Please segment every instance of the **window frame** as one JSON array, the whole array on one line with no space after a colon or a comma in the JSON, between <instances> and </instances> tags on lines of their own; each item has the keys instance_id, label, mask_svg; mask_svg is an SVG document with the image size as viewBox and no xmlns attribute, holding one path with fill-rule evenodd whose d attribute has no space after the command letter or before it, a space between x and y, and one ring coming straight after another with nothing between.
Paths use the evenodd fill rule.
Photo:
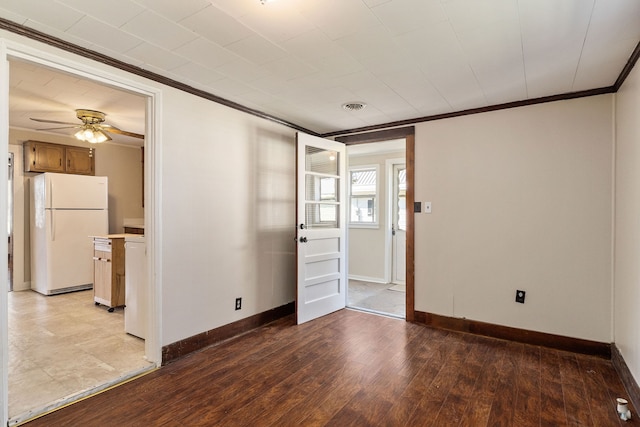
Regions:
<instances>
[{"instance_id":1,"label":"window frame","mask_svg":"<svg viewBox=\"0 0 640 427\"><path fill-rule=\"evenodd\" d=\"M369 164L367 165L358 165L349 167L347 175L348 183L347 181L348 189L348 212L347 216L349 228L378 229L380 228L380 220L381 212L379 208L380 206L380 189L381 185L380 172L380 164ZM371 170L375 171L375 191L373 207L375 221L371 222L352 222L351 216L352 202L353 197L352 190L352 172L369 171Z\"/></svg>"}]
</instances>

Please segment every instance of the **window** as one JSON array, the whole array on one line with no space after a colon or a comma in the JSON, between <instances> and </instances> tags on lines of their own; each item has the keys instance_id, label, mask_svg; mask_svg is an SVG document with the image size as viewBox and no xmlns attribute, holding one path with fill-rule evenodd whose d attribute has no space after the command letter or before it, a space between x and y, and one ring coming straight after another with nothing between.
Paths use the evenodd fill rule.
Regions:
<instances>
[{"instance_id":1,"label":"window","mask_svg":"<svg viewBox=\"0 0 640 427\"><path fill-rule=\"evenodd\" d=\"M379 219L378 206L378 165L364 166L356 168L351 168L349 172L350 198L350 226L357 227L377 227Z\"/></svg>"}]
</instances>

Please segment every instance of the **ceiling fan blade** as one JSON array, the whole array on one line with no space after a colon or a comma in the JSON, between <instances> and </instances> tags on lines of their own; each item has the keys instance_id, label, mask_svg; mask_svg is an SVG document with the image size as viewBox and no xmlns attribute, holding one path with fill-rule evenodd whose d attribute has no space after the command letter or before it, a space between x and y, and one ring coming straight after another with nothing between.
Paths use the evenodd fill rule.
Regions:
<instances>
[{"instance_id":1,"label":"ceiling fan blade","mask_svg":"<svg viewBox=\"0 0 640 427\"><path fill-rule=\"evenodd\" d=\"M30 120L31 120L39 122L49 123L60 124L77 125L77 123L64 122L60 121L49 120L33 118L30 118Z\"/></svg>"},{"instance_id":2,"label":"ceiling fan blade","mask_svg":"<svg viewBox=\"0 0 640 427\"><path fill-rule=\"evenodd\" d=\"M52 130L67 129L78 128L81 126L67 126L63 127L47 128L43 128L35 129L38 131L47 131Z\"/></svg>"},{"instance_id":3,"label":"ceiling fan blade","mask_svg":"<svg viewBox=\"0 0 640 427\"><path fill-rule=\"evenodd\" d=\"M136 138L140 139L144 139L144 135L136 133L121 130L116 127L106 124L101 124L101 126L105 131L117 134L119 134Z\"/></svg>"}]
</instances>

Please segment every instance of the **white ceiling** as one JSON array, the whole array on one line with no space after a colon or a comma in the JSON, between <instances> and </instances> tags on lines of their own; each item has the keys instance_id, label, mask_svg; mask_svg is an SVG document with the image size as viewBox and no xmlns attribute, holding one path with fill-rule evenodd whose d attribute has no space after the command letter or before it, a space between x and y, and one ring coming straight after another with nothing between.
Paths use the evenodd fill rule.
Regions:
<instances>
[{"instance_id":1,"label":"white ceiling","mask_svg":"<svg viewBox=\"0 0 640 427\"><path fill-rule=\"evenodd\" d=\"M0 0L1 17L181 82L226 99L322 134L521 100L612 86L640 40L640 0L275 0L262 6L259 0L121 0L100 1L70 0ZM135 123L136 113L127 110L129 102L122 102L108 89L103 99L95 93L96 106L87 104L88 95L65 89L73 79L56 80L57 90L42 91L38 84L51 84L34 69L31 78L12 77L12 108L21 111L11 115L12 125L25 126L24 116L45 118L47 113L72 110L64 120L74 119L74 108L94 108L106 112L116 127L144 134L143 124ZM358 112L343 111L342 103L362 101L369 106Z\"/></svg>"}]
</instances>

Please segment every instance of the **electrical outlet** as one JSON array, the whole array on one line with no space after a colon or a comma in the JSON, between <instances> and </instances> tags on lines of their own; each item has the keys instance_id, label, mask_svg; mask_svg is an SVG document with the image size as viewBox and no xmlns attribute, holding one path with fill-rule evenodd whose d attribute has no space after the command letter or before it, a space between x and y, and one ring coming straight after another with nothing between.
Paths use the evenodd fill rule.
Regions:
<instances>
[{"instance_id":1,"label":"electrical outlet","mask_svg":"<svg viewBox=\"0 0 640 427\"><path fill-rule=\"evenodd\" d=\"M241 308L242 302L242 298L236 298L235 303L235 310L240 310Z\"/></svg>"},{"instance_id":2,"label":"electrical outlet","mask_svg":"<svg viewBox=\"0 0 640 427\"><path fill-rule=\"evenodd\" d=\"M516 294L515 302L524 304L525 300L525 296L526 292L522 290L518 290L517 289Z\"/></svg>"}]
</instances>

